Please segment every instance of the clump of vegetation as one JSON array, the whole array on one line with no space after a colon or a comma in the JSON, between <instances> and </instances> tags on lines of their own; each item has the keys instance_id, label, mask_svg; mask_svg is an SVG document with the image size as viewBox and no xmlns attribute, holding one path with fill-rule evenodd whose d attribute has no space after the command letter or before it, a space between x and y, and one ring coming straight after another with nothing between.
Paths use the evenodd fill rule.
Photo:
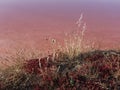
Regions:
<instances>
[{"instance_id":1,"label":"clump of vegetation","mask_svg":"<svg viewBox=\"0 0 120 90\"><path fill-rule=\"evenodd\" d=\"M82 21L83 15L81 15L81 16L77 22L78 28L76 32L72 35L67 35L68 37L66 41L65 39L65 47L63 48L53 49L53 53L45 56L42 56L41 52L39 52L39 50L32 49L28 50L24 49L20 49L16 52L11 55L7 55L7 56L0 59L5 60L9 62L13 60L13 64L5 69L0 71L0 90L120 90L120 51L114 50L97 50L93 48L94 47L89 45L89 46L85 45L84 40L84 35L86 28L86 24ZM55 45L57 41L53 40L52 39L53 45Z\"/></svg>"},{"instance_id":2,"label":"clump of vegetation","mask_svg":"<svg viewBox=\"0 0 120 90\"><path fill-rule=\"evenodd\" d=\"M8 68L1 73L1 79L0 77L1 85L1 89L4 90L81 90L107 90L119 90L120 88L120 51L114 51L110 50L112 51L94 51L86 53L82 53L77 56L76 59L72 60L62 60L64 59L58 61L57 59L53 61L51 57L51 56L39 59L33 59L25 61L23 62L25 63L19 66L13 66L9 68Z\"/></svg>"}]
</instances>

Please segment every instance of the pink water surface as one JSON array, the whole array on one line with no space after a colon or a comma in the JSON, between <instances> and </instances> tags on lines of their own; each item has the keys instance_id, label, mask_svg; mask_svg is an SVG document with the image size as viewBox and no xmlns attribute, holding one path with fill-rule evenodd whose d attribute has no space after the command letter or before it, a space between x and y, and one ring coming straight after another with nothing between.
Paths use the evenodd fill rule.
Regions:
<instances>
[{"instance_id":1,"label":"pink water surface","mask_svg":"<svg viewBox=\"0 0 120 90\"><path fill-rule=\"evenodd\" d=\"M87 28L86 35L88 40L96 41L100 43L102 48L110 47L110 48L114 47L118 47L120 43L120 1L118 0L0 0L0 50L4 50L4 48L9 48L13 47L17 45L23 45L23 43L28 44L28 45L43 48L48 45L47 44L46 38L55 38L60 41L61 41L65 38L63 38L63 34L67 32L71 32L76 27L75 23L79 17L81 13L85 14L83 19L87 24Z\"/></svg>"}]
</instances>

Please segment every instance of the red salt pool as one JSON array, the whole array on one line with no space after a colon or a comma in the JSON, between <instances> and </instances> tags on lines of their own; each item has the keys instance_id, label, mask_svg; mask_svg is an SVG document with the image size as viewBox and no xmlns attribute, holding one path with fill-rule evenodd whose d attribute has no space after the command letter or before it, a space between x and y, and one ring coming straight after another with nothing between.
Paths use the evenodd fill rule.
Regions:
<instances>
[{"instance_id":1,"label":"red salt pool","mask_svg":"<svg viewBox=\"0 0 120 90\"><path fill-rule=\"evenodd\" d=\"M118 47L120 43L120 14L119 10L120 6L120 1L118 0L99 0L101 1L94 0L88 1L90 0L18 0L0 0L0 47L2 52L4 48L6 48L13 47L17 45L22 45L22 43L26 43L30 46L34 46L42 48L49 45L46 44L48 43L45 39L46 37L57 38L58 40L62 40L63 38L63 33L69 32L73 30L74 30L76 21L79 17L82 12L84 13L84 20L87 24L87 36L88 40L97 41L100 43L102 48L109 47L109 48L114 47Z\"/></svg>"}]
</instances>

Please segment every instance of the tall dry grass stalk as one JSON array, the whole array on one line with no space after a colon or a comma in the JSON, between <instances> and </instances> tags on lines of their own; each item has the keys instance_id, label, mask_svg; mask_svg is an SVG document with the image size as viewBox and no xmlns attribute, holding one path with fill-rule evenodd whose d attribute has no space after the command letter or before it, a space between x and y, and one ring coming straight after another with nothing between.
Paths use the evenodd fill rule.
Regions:
<instances>
[{"instance_id":1,"label":"tall dry grass stalk","mask_svg":"<svg viewBox=\"0 0 120 90\"><path fill-rule=\"evenodd\" d=\"M81 14L81 15L77 22L76 21L77 29L73 31L70 33L65 34L66 38L64 41L64 47L61 48L62 52L66 53L70 58L72 58L76 56L82 52L83 52L85 48L84 41L84 37L86 29L87 26L85 22L83 22L83 14Z\"/></svg>"}]
</instances>

